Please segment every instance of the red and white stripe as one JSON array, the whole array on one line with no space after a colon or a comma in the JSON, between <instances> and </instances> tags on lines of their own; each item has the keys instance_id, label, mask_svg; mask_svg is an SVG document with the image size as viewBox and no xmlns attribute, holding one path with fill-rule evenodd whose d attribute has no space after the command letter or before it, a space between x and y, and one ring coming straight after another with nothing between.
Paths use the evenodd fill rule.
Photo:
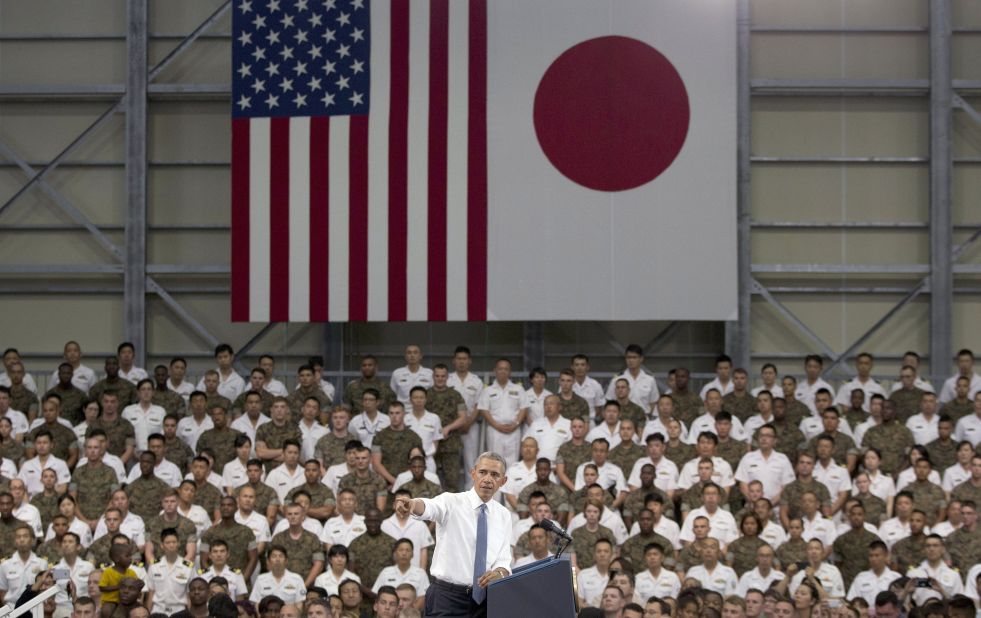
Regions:
<instances>
[{"instance_id":1,"label":"red and white stripe","mask_svg":"<svg viewBox=\"0 0 981 618\"><path fill-rule=\"evenodd\" d=\"M232 119L232 319L236 321L326 321L485 320L487 303L487 150L486 117L487 0L395 0L371 2L371 84L369 116L316 118Z\"/></svg>"}]
</instances>

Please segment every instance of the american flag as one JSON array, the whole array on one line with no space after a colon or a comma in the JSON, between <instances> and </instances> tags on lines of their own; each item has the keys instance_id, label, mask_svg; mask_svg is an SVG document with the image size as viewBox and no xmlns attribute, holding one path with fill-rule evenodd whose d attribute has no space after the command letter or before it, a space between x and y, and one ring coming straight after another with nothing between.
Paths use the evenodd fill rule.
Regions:
<instances>
[{"instance_id":1,"label":"american flag","mask_svg":"<svg viewBox=\"0 0 981 618\"><path fill-rule=\"evenodd\" d=\"M486 0L235 0L233 21L232 156L232 320L244 321L484 320L487 300Z\"/></svg>"}]
</instances>

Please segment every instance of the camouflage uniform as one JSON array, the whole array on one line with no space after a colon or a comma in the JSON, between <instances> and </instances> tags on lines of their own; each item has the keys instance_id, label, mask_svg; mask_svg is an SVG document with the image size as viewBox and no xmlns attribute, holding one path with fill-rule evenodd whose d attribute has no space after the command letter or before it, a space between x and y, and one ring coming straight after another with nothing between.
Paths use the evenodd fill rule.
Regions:
<instances>
[{"instance_id":1,"label":"camouflage uniform","mask_svg":"<svg viewBox=\"0 0 981 618\"><path fill-rule=\"evenodd\" d=\"M670 519L674 519L674 515L671 500L666 493L657 487L653 485L649 488L640 487L629 492L621 508L622 513L624 517L630 517L636 520L641 512L645 507L645 500L646 496L653 493L661 496L666 507L664 515Z\"/></svg>"},{"instance_id":2,"label":"camouflage uniform","mask_svg":"<svg viewBox=\"0 0 981 618\"><path fill-rule=\"evenodd\" d=\"M186 403L181 395L168 389L163 390L155 389L151 401L153 404L164 408L167 414L173 414L182 417L187 415Z\"/></svg>"},{"instance_id":3,"label":"camouflage uniform","mask_svg":"<svg viewBox=\"0 0 981 618\"><path fill-rule=\"evenodd\" d=\"M802 562L807 560L806 552L807 542L802 539L789 539L779 547L775 552L775 556L784 571L791 564L798 562Z\"/></svg>"},{"instance_id":4,"label":"camouflage uniform","mask_svg":"<svg viewBox=\"0 0 981 618\"><path fill-rule=\"evenodd\" d=\"M932 526L936 523L937 509L946 509L946 493L940 486L928 481L921 482L915 481L904 487L904 491L910 491L913 495L914 508L921 510L927 515L927 525Z\"/></svg>"},{"instance_id":5,"label":"camouflage uniform","mask_svg":"<svg viewBox=\"0 0 981 618\"><path fill-rule=\"evenodd\" d=\"M918 413L920 402L925 392L917 387L913 387L909 389L901 388L895 391L889 396L889 400L894 402L896 406L897 418L899 422L904 423L912 416Z\"/></svg>"},{"instance_id":6,"label":"camouflage uniform","mask_svg":"<svg viewBox=\"0 0 981 618\"><path fill-rule=\"evenodd\" d=\"M93 564L97 568L105 568L112 564L109 554L109 550L111 546L111 538L114 534L108 533L100 537L90 544L87 551L85 559Z\"/></svg>"},{"instance_id":7,"label":"camouflage uniform","mask_svg":"<svg viewBox=\"0 0 981 618\"><path fill-rule=\"evenodd\" d=\"M163 496L170 490L170 485L152 474L149 478L140 477L125 486L125 491L129 499L131 510L145 521L159 513Z\"/></svg>"},{"instance_id":8,"label":"camouflage uniform","mask_svg":"<svg viewBox=\"0 0 981 618\"><path fill-rule=\"evenodd\" d=\"M372 441L372 453L381 455L381 463L392 476L396 477L409 468L408 458L413 446L422 449L422 441L418 434L414 431L405 427L401 430L395 430L387 426L376 434Z\"/></svg>"},{"instance_id":9,"label":"camouflage uniform","mask_svg":"<svg viewBox=\"0 0 981 618\"><path fill-rule=\"evenodd\" d=\"M345 446L347 442L353 439L358 439L350 435L340 438L336 436L332 433L328 433L320 438L315 445L314 453L314 457L322 463L325 469L338 464L345 463ZM377 437L373 440L373 444L377 441Z\"/></svg>"},{"instance_id":10,"label":"camouflage uniform","mask_svg":"<svg viewBox=\"0 0 981 618\"><path fill-rule=\"evenodd\" d=\"M584 512L585 504L587 497L587 493L588 487L583 487L570 494L569 503L571 504L573 513L580 513ZM603 500L606 507L611 508L613 501L613 497L608 490L603 492Z\"/></svg>"},{"instance_id":11,"label":"camouflage uniform","mask_svg":"<svg viewBox=\"0 0 981 618\"><path fill-rule=\"evenodd\" d=\"M844 420L848 422L850 428L853 430L859 425L867 421L870 415L861 408L851 408L845 412L843 416Z\"/></svg>"},{"instance_id":12,"label":"camouflage uniform","mask_svg":"<svg viewBox=\"0 0 981 618\"><path fill-rule=\"evenodd\" d=\"M9 459L17 465L24 456L24 447L22 443L12 438L0 443L0 457Z\"/></svg>"},{"instance_id":13,"label":"camouflage uniform","mask_svg":"<svg viewBox=\"0 0 981 618\"><path fill-rule=\"evenodd\" d=\"M646 449L637 444L632 441L622 442L610 451L607 459L622 470L625 477L629 477L635 463L639 460L647 455Z\"/></svg>"},{"instance_id":14,"label":"camouflage uniform","mask_svg":"<svg viewBox=\"0 0 981 618\"><path fill-rule=\"evenodd\" d=\"M119 487L117 475L109 466L102 464L97 467L93 466L90 461L84 465L78 466L73 473L70 488L75 491L79 510L86 519L98 519L103 513L109 503L112 493Z\"/></svg>"},{"instance_id":15,"label":"camouflage uniform","mask_svg":"<svg viewBox=\"0 0 981 618\"><path fill-rule=\"evenodd\" d=\"M565 399L560 394L559 398L562 417L572 420L576 418L584 419L588 424L591 416L589 403L583 398L575 393L571 393L572 397L569 399Z\"/></svg>"},{"instance_id":16,"label":"camouflage uniform","mask_svg":"<svg viewBox=\"0 0 981 618\"><path fill-rule=\"evenodd\" d=\"M135 431L133 425L127 420L119 416L115 421L108 421L104 418L95 419L90 425L90 430L96 428L102 429L107 434L107 451L112 454L121 457L124 453L128 445L135 443Z\"/></svg>"},{"instance_id":17,"label":"camouflage uniform","mask_svg":"<svg viewBox=\"0 0 981 618\"><path fill-rule=\"evenodd\" d=\"M265 390L259 391L261 402L261 413L268 415L275 398L272 394ZM247 396L251 391L247 389L240 394L234 401L231 406L231 410L240 412L244 412L245 408L245 404Z\"/></svg>"},{"instance_id":18,"label":"camouflage uniform","mask_svg":"<svg viewBox=\"0 0 981 618\"><path fill-rule=\"evenodd\" d=\"M785 420L797 428L803 420L811 415L810 409L803 403L795 399L793 402L787 402L786 407L786 413Z\"/></svg>"},{"instance_id":19,"label":"camouflage uniform","mask_svg":"<svg viewBox=\"0 0 981 618\"><path fill-rule=\"evenodd\" d=\"M60 497L57 493L53 492L49 496L42 491L31 498L30 504L36 507L40 514L42 525L42 529L46 531L52 521L53 517L59 514L58 503Z\"/></svg>"},{"instance_id":20,"label":"camouflage uniform","mask_svg":"<svg viewBox=\"0 0 981 618\"><path fill-rule=\"evenodd\" d=\"M665 443L664 457L673 462L677 466L679 470L689 461L695 458L697 454L695 447L680 441L676 446Z\"/></svg>"},{"instance_id":21,"label":"camouflage uniform","mask_svg":"<svg viewBox=\"0 0 981 618\"><path fill-rule=\"evenodd\" d=\"M639 533L627 539L620 548L620 556L626 556L634 567L635 571L639 572L647 566L644 557L645 553L644 548L651 543L658 543L664 549L665 561L669 560L673 563L674 550L671 541L665 537L655 532L648 534Z\"/></svg>"},{"instance_id":22,"label":"camouflage uniform","mask_svg":"<svg viewBox=\"0 0 981 618\"><path fill-rule=\"evenodd\" d=\"M576 557L577 566L580 571L595 565L593 550L596 541L602 538L604 538L615 544L616 542L615 536L610 529L600 524L595 532L591 532L584 526L575 529L571 534L573 538L572 547Z\"/></svg>"},{"instance_id":23,"label":"camouflage uniform","mask_svg":"<svg viewBox=\"0 0 981 618\"><path fill-rule=\"evenodd\" d=\"M68 389L62 389L56 385L44 394L45 399L51 395L56 395L61 398L60 411L60 416L75 425L84 421L84 416L82 410L85 403L89 401L89 397L82 391L71 384Z\"/></svg>"},{"instance_id":24,"label":"camouflage uniform","mask_svg":"<svg viewBox=\"0 0 981 618\"><path fill-rule=\"evenodd\" d=\"M369 469L368 475L362 478L357 476L354 471L341 478L338 484L338 490L349 489L356 493L358 506L356 512L363 515L368 509L376 507L378 497L387 496L388 485L382 477Z\"/></svg>"},{"instance_id":25,"label":"camouflage uniform","mask_svg":"<svg viewBox=\"0 0 981 618\"><path fill-rule=\"evenodd\" d=\"M30 431L28 435L25 439L28 442L33 443L36 438L37 434L44 430L49 431L52 435L53 440L51 454L60 459L66 462L70 454L70 449L77 448L78 438L74 431L57 421L50 425L46 423L42 424Z\"/></svg>"},{"instance_id":26,"label":"camouflage uniform","mask_svg":"<svg viewBox=\"0 0 981 618\"><path fill-rule=\"evenodd\" d=\"M216 473L220 474L223 470L224 465L234 459L236 455L234 443L238 436L245 435L239 431L226 426L224 429L211 428L203 432L200 436L197 443L197 451L199 454L206 448L210 448L215 456L213 468Z\"/></svg>"},{"instance_id":27,"label":"camouflage uniform","mask_svg":"<svg viewBox=\"0 0 981 618\"><path fill-rule=\"evenodd\" d=\"M62 559L61 544L61 540L56 537L53 537L40 545L35 551L37 555L52 564L56 564Z\"/></svg>"},{"instance_id":28,"label":"camouflage uniform","mask_svg":"<svg viewBox=\"0 0 981 618\"><path fill-rule=\"evenodd\" d=\"M172 439L165 439L165 450L164 457L179 468L183 474L187 473L190 461L194 458L194 453L186 443L179 438L175 437Z\"/></svg>"},{"instance_id":29,"label":"camouflage uniform","mask_svg":"<svg viewBox=\"0 0 981 618\"><path fill-rule=\"evenodd\" d=\"M802 511L800 510L801 500L804 493L811 492L815 494L818 498L820 507L830 506L832 504L830 493L826 486L812 477L812 479L808 484L798 479L785 486L781 494L781 504L787 507L789 518L802 517Z\"/></svg>"},{"instance_id":30,"label":"camouflage uniform","mask_svg":"<svg viewBox=\"0 0 981 618\"><path fill-rule=\"evenodd\" d=\"M703 545L702 541L695 540L684 547L679 554L678 559L678 563L675 570L682 570L686 572L694 567L702 564L701 555L701 550Z\"/></svg>"},{"instance_id":31,"label":"camouflage uniform","mask_svg":"<svg viewBox=\"0 0 981 618\"><path fill-rule=\"evenodd\" d=\"M565 464L565 473L569 478L574 480L578 466L585 462L590 461L592 457L590 443L585 441L580 445L575 445L571 440L561 445L558 449L555 461L556 465L561 464Z\"/></svg>"},{"instance_id":32,"label":"camouflage uniform","mask_svg":"<svg viewBox=\"0 0 981 618\"><path fill-rule=\"evenodd\" d=\"M362 404L363 392L368 389L375 389L380 394L379 409L387 413L388 405L392 402L397 400L395 394L387 383L377 376L370 379L360 378L353 380L346 385L343 397L343 403L352 411L352 415L357 415L363 411Z\"/></svg>"},{"instance_id":33,"label":"camouflage uniform","mask_svg":"<svg viewBox=\"0 0 981 618\"><path fill-rule=\"evenodd\" d=\"M864 528L856 530L852 529L836 538L833 544L833 549L839 558L838 565L844 580L846 591L859 572L869 569L868 556L869 543L881 540L878 536Z\"/></svg>"},{"instance_id":34,"label":"camouflage uniform","mask_svg":"<svg viewBox=\"0 0 981 618\"><path fill-rule=\"evenodd\" d=\"M302 578L306 578L316 561L324 562L325 558L321 543L317 536L305 529L301 530L300 539L293 539L288 529L273 536L270 545L282 545L287 551L287 570L297 573Z\"/></svg>"},{"instance_id":35,"label":"camouflage uniform","mask_svg":"<svg viewBox=\"0 0 981 618\"><path fill-rule=\"evenodd\" d=\"M251 529L234 521L229 524L221 523L210 528L202 534L199 551L207 551L214 540L221 539L227 543L229 552L227 564L230 568L244 570L248 564L248 552L257 548L255 535Z\"/></svg>"},{"instance_id":36,"label":"camouflage uniform","mask_svg":"<svg viewBox=\"0 0 981 618\"><path fill-rule=\"evenodd\" d=\"M865 509L865 520L872 525L878 526L884 520L886 513L886 504L880 497L870 494L855 494L852 497L860 502Z\"/></svg>"},{"instance_id":37,"label":"camouflage uniform","mask_svg":"<svg viewBox=\"0 0 981 618\"><path fill-rule=\"evenodd\" d=\"M675 392L671 393L670 396L674 404L674 418L689 426L700 415L703 403L698 394L690 391L682 394Z\"/></svg>"},{"instance_id":38,"label":"camouflage uniform","mask_svg":"<svg viewBox=\"0 0 981 618\"><path fill-rule=\"evenodd\" d=\"M288 504L292 503L295 495L301 491L310 494L311 500L311 505L316 507L325 506L336 506L336 500L333 492L329 487L319 482L311 486L305 483L290 490L286 496L285 501Z\"/></svg>"},{"instance_id":39,"label":"camouflage uniform","mask_svg":"<svg viewBox=\"0 0 981 618\"><path fill-rule=\"evenodd\" d=\"M453 430L447 438L437 442L436 452L434 457L436 466L447 489L451 491L459 491L463 486L462 440L458 430ZM457 420L461 412L467 413L466 404L461 394L453 388L446 388L441 391L432 386L427 392L426 408L439 416L441 423L444 428Z\"/></svg>"},{"instance_id":40,"label":"camouflage uniform","mask_svg":"<svg viewBox=\"0 0 981 618\"><path fill-rule=\"evenodd\" d=\"M776 431L776 442L774 450L787 456L792 463L796 461L800 446L805 442L805 436L796 425L785 420L783 423L775 421L772 423Z\"/></svg>"},{"instance_id":41,"label":"camouflage uniform","mask_svg":"<svg viewBox=\"0 0 981 618\"><path fill-rule=\"evenodd\" d=\"M413 499L418 498L433 498L444 492L441 486L425 478L418 482L411 480L404 484L399 488L410 492Z\"/></svg>"},{"instance_id":42,"label":"camouflage uniform","mask_svg":"<svg viewBox=\"0 0 981 618\"><path fill-rule=\"evenodd\" d=\"M237 498L238 494L244 486L249 486L255 491L255 504L254 509L264 516L270 505L279 506L280 502L277 493L270 487L264 483L252 484L247 482L233 491L233 496Z\"/></svg>"},{"instance_id":43,"label":"camouflage uniform","mask_svg":"<svg viewBox=\"0 0 981 618\"><path fill-rule=\"evenodd\" d=\"M5 556L11 551L14 546L14 532L21 527L27 527L27 524L12 515L9 520L5 520L0 516L0 544L4 549Z\"/></svg>"},{"instance_id":44,"label":"camouflage uniform","mask_svg":"<svg viewBox=\"0 0 981 618\"><path fill-rule=\"evenodd\" d=\"M981 505L981 487L976 487L972 485L970 478L955 487L951 493L951 499L963 502L965 500L971 500L975 502L975 504Z\"/></svg>"},{"instance_id":45,"label":"camouflage uniform","mask_svg":"<svg viewBox=\"0 0 981 618\"><path fill-rule=\"evenodd\" d=\"M319 403L322 412L330 409L331 400L319 386L314 386L308 389L299 388L289 395L287 399L293 420L297 422L301 419L302 413L302 408L306 399L310 397L316 398Z\"/></svg>"},{"instance_id":46,"label":"camouflage uniform","mask_svg":"<svg viewBox=\"0 0 981 618\"><path fill-rule=\"evenodd\" d=\"M39 403L37 395L22 385L18 387L10 385L10 408L16 410L21 411L28 416L31 409L37 410Z\"/></svg>"},{"instance_id":47,"label":"camouflage uniform","mask_svg":"<svg viewBox=\"0 0 981 618\"><path fill-rule=\"evenodd\" d=\"M698 481L682 493L681 500L680 499L681 509L683 514L699 508L703 506L702 493L704 484L702 481ZM720 504L725 504L730 496L727 490L721 489Z\"/></svg>"},{"instance_id":48,"label":"camouflage uniform","mask_svg":"<svg viewBox=\"0 0 981 618\"><path fill-rule=\"evenodd\" d=\"M956 463L957 442L951 438L943 442L939 437L926 445L927 450L934 468L939 471L945 471Z\"/></svg>"},{"instance_id":49,"label":"camouflage uniform","mask_svg":"<svg viewBox=\"0 0 981 618\"><path fill-rule=\"evenodd\" d=\"M231 401L227 398L217 393L209 395L206 392L206 406L209 411L215 407L222 407L227 411L231 411Z\"/></svg>"},{"instance_id":50,"label":"camouflage uniform","mask_svg":"<svg viewBox=\"0 0 981 618\"><path fill-rule=\"evenodd\" d=\"M743 536L729 544L726 548L726 561L736 572L740 576L756 567L756 555L759 547L769 545L757 536L752 537L748 536Z\"/></svg>"},{"instance_id":51,"label":"camouflage uniform","mask_svg":"<svg viewBox=\"0 0 981 618\"><path fill-rule=\"evenodd\" d=\"M202 507L208 514L210 518L218 508L222 497L222 492L209 482L205 481L198 484L193 503Z\"/></svg>"},{"instance_id":52,"label":"camouflage uniform","mask_svg":"<svg viewBox=\"0 0 981 618\"><path fill-rule=\"evenodd\" d=\"M532 493L539 491L545 494L547 503L549 504L553 513L562 512L570 512L572 508L569 498L569 492L561 485L550 481L544 485L539 485L536 480L521 490L517 498L517 503L516 511L519 513L529 512L528 502Z\"/></svg>"},{"instance_id":53,"label":"camouflage uniform","mask_svg":"<svg viewBox=\"0 0 981 618\"><path fill-rule=\"evenodd\" d=\"M981 561L981 531L976 527L972 533L961 528L951 533L946 540L946 545L954 566L963 573L967 573L970 568Z\"/></svg>"},{"instance_id":54,"label":"camouflage uniform","mask_svg":"<svg viewBox=\"0 0 981 618\"><path fill-rule=\"evenodd\" d=\"M955 424L960 419L973 413L973 402L969 399L962 402L955 399L943 404L939 413L948 415L954 420Z\"/></svg>"},{"instance_id":55,"label":"camouflage uniform","mask_svg":"<svg viewBox=\"0 0 981 618\"><path fill-rule=\"evenodd\" d=\"M176 529L179 541L179 554L183 556L186 550L187 542L197 542L197 530L195 525L192 521L178 513L176 522L170 522L165 520L162 514L155 515L145 520L146 524L146 530L145 537L148 542L152 542L156 557L163 556L160 537L163 530L170 528Z\"/></svg>"},{"instance_id":56,"label":"camouflage uniform","mask_svg":"<svg viewBox=\"0 0 981 618\"><path fill-rule=\"evenodd\" d=\"M862 441L862 447L876 447L882 454L882 460L880 464L880 470L885 474L894 475L899 473L906 465L908 460L907 455L914 444L914 438L908 428L894 420L889 423L885 423L871 427L865 434Z\"/></svg>"},{"instance_id":57,"label":"camouflage uniform","mask_svg":"<svg viewBox=\"0 0 981 618\"><path fill-rule=\"evenodd\" d=\"M112 393L116 394L119 402L120 410L126 406L136 402L137 396L135 385L127 380L117 376L113 379L106 378L96 383L89 391L89 397L91 400L100 401L104 393Z\"/></svg>"},{"instance_id":58,"label":"camouflage uniform","mask_svg":"<svg viewBox=\"0 0 981 618\"><path fill-rule=\"evenodd\" d=\"M895 570L899 573L904 574L911 568L919 566L925 558L925 547L926 535L921 533L920 535L905 537L894 544L891 551L892 559L896 566Z\"/></svg>"},{"instance_id":59,"label":"camouflage uniform","mask_svg":"<svg viewBox=\"0 0 981 618\"><path fill-rule=\"evenodd\" d=\"M364 585L369 586L373 585L381 571L386 567L394 564L393 555L395 539L384 533L372 536L369 532L360 535L352 541L349 547L350 563L356 566L355 572L360 576Z\"/></svg>"},{"instance_id":60,"label":"camouflage uniform","mask_svg":"<svg viewBox=\"0 0 981 618\"><path fill-rule=\"evenodd\" d=\"M858 451L853 439L840 431L836 431L833 436L834 440L832 458L838 465L847 466L847 454L856 454ZM816 455L816 444L818 436L816 436L808 441L805 450ZM821 435L831 435L823 431Z\"/></svg>"},{"instance_id":61,"label":"camouflage uniform","mask_svg":"<svg viewBox=\"0 0 981 618\"><path fill-rule=\"evenodd\" d=\"M747 445L745 442L736 440L730 437L727 441L720 440L716 448L716 455L720 457L727 462L731 466L733 471L737 469L741 459L747 452Z\"/></svg>"},{"instance_id":62,"label":"camouflage uniform","mask_svg":"<svg viewBox=\"0 0 981 618\"><path fill-rule=\"evenodd\" d=\"M723 396L722 409L727 411L744 423L751 417L757 413L756 404L756 399L748 391L744 391L742 395L737 395L734 391Z\"/></svg>"},{"instance_id":63,"label":"camouflage uniform","mask_svg":"<svg viewBox=\"0 0 981 618\"><path fill-rule=\"evenodd\" d=\"M640 436L646 424L647 418L644 408L629 400L625 403L620 402L620 418L634 421L635 430Z\"/></svg>"},{"instance_id":64,"label":"camouflage uniform","mask_svg":"<svg viewBox=\"0 0 981 618\"><path fill-rule=\"evenodd\" d=\"M273 421L262 424L256 431L256 436L255 443L264 442L267 448L274 449L281 449L286 440L292 439L302 444L302 434L297 424L288 421L281 426L277 426ZM264 463L267 472L280 464L271 460Z\"/></svg>"}]
</instances>

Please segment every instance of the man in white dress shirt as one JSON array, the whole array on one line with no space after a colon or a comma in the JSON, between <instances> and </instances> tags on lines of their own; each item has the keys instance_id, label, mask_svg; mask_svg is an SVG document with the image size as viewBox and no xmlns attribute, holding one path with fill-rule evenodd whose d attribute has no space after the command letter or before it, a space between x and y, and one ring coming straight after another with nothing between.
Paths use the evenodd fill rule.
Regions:
<instances>
[{"instance_id":1,"label":"man in white dress shirt","mask_svg":"<svg viewBox=\"0 0 981 618\"><path fill-rule=\"evenodd\" d=\"M967 349L963 349L958 352L957 358L958 372L954 375L945 381L940 394L940 402L946 403L956 398L956 386L958 378L963 377L969 379L970 383L968 395L968 399L974 399L974 395L981 391L981 376L974 371L974 356L971 350Z\"/></svg>"},{"instance_id":2,"label":"man in white dress shirt","mask_svg":"<svg viewBox=\"0 0 981 618\"><path fill-rule=\"evenodd\" d=\"M876 393L886 398L887 394L880 384L871 378L874 361L872 355L868 353L860 353L855 360L857 375L854 379L842 385L838 392L835 403L846 407L850 406L850 397L853 389L862 389L865 393L865 400L862 408L868 412L870 397Z\"/></svg>"},{"instance_id":3,"label":"man in white dress shirt","mask_svg":"<svg viewBox=\"0 0 981 618\"><path fill-rule=\"evenodd\" d=\"M0 371L0 386L11 387L11 380L8 374L13 365L22 364L19 352L16 348L7 348L3 353L2 362L3 360L3 371ZM37 393L37 388L35 380L29 373L25 373L23 381L23 385L32 392ZM49 388L58 384L58 380L48 383Z\"/></svg>"},{"instance_id":4,"label":"man in white dress shirt","mask_svg":"<svg viewBox=\"0 0 981 618\"><path fill-rule=\"evenodd\" d=\"M571 368L575 377L573 388L573 392L586 400L593 409L594 413L599 413L606 400L605 394L599 382L589 376L589 360L586 355L581 353L573 356L571 360Z\"/></svg>"},{"instance_id":5,"label":"man in white dress shirt","mask_svg":"<svg viewBox=\"0 0 981 618\"><path fill-rule=\"evenodd\" d=\"M259 357L258 362L259 368L263 369L264 377L262 389L274 396L286 397L290 394L283 383L275 378L275 361L274 357L268 354L264 354ZM324 392L332 399L334 391L332 384L329 394L326 389Z\"/></svg>"},{"instance_id":6,"label":"man in white dress shirt","mask_svg":"<svg viewBox=\"0 0 981 618\"><path fill-rule=\"evenodd\" d=\"M64 361L68 363L72 366L73 370L72 385L86 393L94 386L97 381L95 372L90 368L81 363L81 352L80 345L74 341L68 341L64 347ZM49 384L53 385L58 383L57 369L49 379Z\"/></svg>"},{"instance_id":7,"label":"man in white dress shirt","mask_svg":"<svg viewBox=\"0 0 981 618\"><path fill-rule=\"evenodd\" d=\"M616 400L615 388L617 380L621 378L626 379L630 385L630 399L644 409L645 413L649 413L652 409L659 396L658 386L654 377L643 370L644 356L643 350L638 344L631 344L626 347L624 358L627 367L625 371L611 380L606 391L606 400Z\"/></svg>"},{"instance_id":8,"label":"man in white dress shirt","mask_svg":"<svg viewBox=\"0 0 981 618\"><path fill-rule=\"evenodd\" d=\"M179 357L174 357L169 364L169 377L167 381L167 388L181 395L187 404L190 395L195 389L193 383L183 380L186 373L187 363L186 359Z\"/></svg>"},{"instance_id":9,"label":"man in white dress shirt","mask_svg":"<svg viewBox=\"0 0 981 618\"><path fill-rule=\"evenodd\" d=\"M892 582L902 576L887 567L889 551L885 543L877 540L869 543L868 558L869 569L858 573L849 588L847 598L852 599L858 597L864 598L870 606L874 606L874 601L877 594L887 590Z\"/></svg>"},{"instance_id":10,"label":"man in white dress shirt","mask_svg":"<svg viewBox=\"0 0 981 618\"><path fill-rule=\"evenodd\" d=\"M217 369L219 376L218 393L231 401L235 400L246 388L245 380L234 370L234 350L229 344L219 344L215 349L214 357L218 365ZM206 391L204 377L197 383L197 390Z\"/></svg>"},{"instance_id":11,"label":"man in white dress shirt","mask_svg":"<svg viewBox=\"0 0 981 618\"><path fill-rule=\"evenodd\" d=\"M715 370L716 378L704 385L700 392L700 397L705 400L707 393L713 389L719 392L720 398L734 391L734 385L731 378L732 368L732 359L727 355L723 354L716 357L715 364Z\"/></svg>"},{"instance_id":12,"label":"man in white dress shirt","mask_svg":"<svg viewBox=\"0 0 981 618\"><path fill-rule=\"evenodd\" d=\"M500 453L506 460L515 461L519 458L520 431L527 414L527 409L520 407L524 401L523 389L511 381L511 364L509 360L501 358L495 364L495 381L484 388L479 398L477 406L482 418L489 426L486 431L487 448L494 452Z\"/></svg>"},{"instance_id":13,"label":"man in white dress shirt","mask_svg":"<svg viewBox=\"0 0 981 618\"><path fill-rule=\"evenodd\" d=\"M395 510L403 514L409 513L422 520L436 522L436 544L431 571L434 581L426 593L426 605L437 615L484 617L487 613L486 588L489 583L510 575L511 551L510 542L511 516L507 509L492 499L506 481L507 461L497 453L487 452L479 456L470 472L474 489L460 493L444 493L434 499L398 497L395 502Z\"/></svg>"},{"instance_id":14,"label":"man in white dress shirt","mask_svg":"<svg viewBox=\"0 0 981 618\"><path fill-rule=\"evenodd\" d=\"M467 411L467 422L461 430L461 438L463 442L463 462L474 461L481 450L480 444L480 419L477 408L477 403L484 386L482 380L476 375L470 372L472 361L470 348L458 345L453 354L453 372L448 376L447 385L460 393L464 400ZM465 487L469 489L472 482L468 475L464 475Z\"/></svg>"},{"instance_id":15,"label":"man in white dress shirt","mask_svg":"<svg viewBox=\"0 0 981 618\"><path fill-rule=\"evenodd\" d=\"M827 382L821 378L824 366L822 356L815 354L805 356L804 367L806 376L805 379L798 383L794 395L795 399L806 405L813 413L817 412L814 400L816 394L819 390L824 389L828 390L833 400L835 393L834 388Z\"/></svg>"},{"instance_id":16,"label":"man in white dress shirt","mask_svg":"<svg viewBox=\"0 0 981 618\"><path fill-rule=\"evenodd\" d=\"M134 384L149 377L148 373L145 369L134 366L135 352L135 345L128 341L120 344L117 348L117 356L119 363L119 367L118 376Z\"/></svg>"},{"instance_id":17,"label":"man in white dress shirt","mask_svg":"<svg viewBox=\"0 0 981 618\"><path fill-rule=\"evenodd\" d=\"M390 387L397 397L407 408L410 404L410 392L413 387L420 386L427 389L433 386L433 374L431 369L421 366L423 355L419 345L408 345L405 350L404 357L407 365L393 371L390 382Z\"/></svg>"}]
</instances>

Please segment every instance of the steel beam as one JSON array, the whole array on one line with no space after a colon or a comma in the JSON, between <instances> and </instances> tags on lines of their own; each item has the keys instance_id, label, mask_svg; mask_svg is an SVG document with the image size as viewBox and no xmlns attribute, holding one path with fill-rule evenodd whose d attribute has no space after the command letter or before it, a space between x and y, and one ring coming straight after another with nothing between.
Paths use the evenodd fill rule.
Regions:
<instances>
[{"instance_id":1,"label":"steel beam","mask_svg":"<svg viewBox=\"0 0 981 618\"><path fill-rule=\"evenodd\" d=\"M324 368L327 372L343 374L345 365L344 324L335 322L328 322L323 325L322 340L322 355L324 359ZM330 379L335 388L335 403L341 403L345 385L342 375Z\"/></svg>"},{"instance_id":2,"label":"steel beam","mask_svg":"<svg viewBox=\"0 0 981 618\"><path fill-rule=\"evenodd\" d=\"M768 289L757 281L753 280L753 291L760 295L786 319L793 324L805 335L812 340L825 355L831 358L835 358L835 353L829 345L786 306L773 296Z\"/></svg>"},{"instance_id":3,"label":"steel beam","mask_svg":"<svg viewBox=\"0 0 981 618\"><path fill-rule=\"evenodd\" d=\"M737 245L737 315L735 320L727 321L725 325L725 348L732 357L737 367L749 368L751 359L751 304L753 284L751 265L751 210L750 199L751 163L751 109L750 32L751 21L749 0L738 0L737 7L737 197L736 205Z\"/></svg>"},{"instance_id":4,"label":"steel beam","mask_svg":"<svg viewBox=\"0 0 981 618\"><path fill-rule=\"evenodd\" d=\"M904 164L921 164L929 161L928 157L902 156L752 156L751 163L784 164Z\"/></svg>"},{"instance_id":5,"label":"steel beam","mask_svg":"<svg viewBox=\"0 0 981 618\"><path fill-rule=\"evenodd\" d=\"M953 94L951 76L951 9L949 0L930 0L930 216L931 266L929 282L931 292L930 303L930 374L935 386L939 388L940 382L947 375L952 356L952 334L953 280L951 195L952 179L952 150L951 135Z\"/></svg>"},{"instance_id":6,"label":"steel beam","mask_svg":"<svg viewBox=\"0 0 981 618\"><path fill-rule=\"evenodd\" d=\"M135 363L144 367L146 358L146 316L147 198L147 79L148 57L147 0L127 0L127 83L125 135L127 216L125 230L124 291L123 297L125 338L133 344L136 352Z\"/></svg>"}]
</instances>

